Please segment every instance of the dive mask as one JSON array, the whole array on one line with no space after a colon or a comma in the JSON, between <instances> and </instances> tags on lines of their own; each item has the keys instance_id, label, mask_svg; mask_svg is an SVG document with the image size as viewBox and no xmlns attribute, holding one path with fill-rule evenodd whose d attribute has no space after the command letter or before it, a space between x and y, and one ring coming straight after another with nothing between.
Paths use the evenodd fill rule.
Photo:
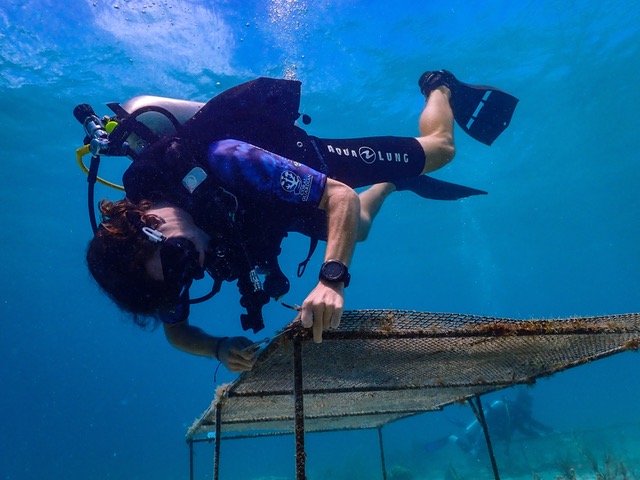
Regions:
<instances>
[{"instance_id":1,"label":"dive mask","mask_svg":"<svg viewBox=\"0 0 640 480\"><path fill-rule=\"evenodd\" d=\"M204 278L204 269L200 266L199 259L199 254L193 242L183 237L166 238L161 244L160 249L160 255L164 280L165 284L174 292L181 294L184 289L188 289L193 281Z\"/></svg>"}]
</instances>

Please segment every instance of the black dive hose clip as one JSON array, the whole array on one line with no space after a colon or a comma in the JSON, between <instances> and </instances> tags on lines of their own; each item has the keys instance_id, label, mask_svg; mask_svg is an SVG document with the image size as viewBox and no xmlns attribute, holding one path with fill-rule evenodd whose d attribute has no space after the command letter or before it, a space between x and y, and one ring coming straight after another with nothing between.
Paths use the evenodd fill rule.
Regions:
<instances>
[{"instance_id":1,"label":"black dive hose clip","mask_svg":"<svg viewBox=\"0 0 640 480\"><path fill-rule=\"evenodd\" d=\"M240 305L247 310L247 314L241 314L241 323L243 330L252 329L255 334L264 328L264 322L262 314L262 308L269 302L270 298L259 283L259 280L256 271L252 270L243 274L239 278L237 283L241 296ZM258 284L255 280L258 279Z\"/></svg>"}]
</instances>

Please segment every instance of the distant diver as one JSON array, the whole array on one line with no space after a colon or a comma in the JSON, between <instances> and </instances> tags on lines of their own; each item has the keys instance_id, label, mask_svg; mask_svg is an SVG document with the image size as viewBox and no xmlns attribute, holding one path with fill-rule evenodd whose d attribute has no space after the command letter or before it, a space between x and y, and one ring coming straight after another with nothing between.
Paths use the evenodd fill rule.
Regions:
<instances>
[{"instance_id":1,"label":"distant diver","mask_svg":"<svg viewBox=\"0 0 640 480\"><path fill-rule=\"evenodd\" d=\"M327 139L310 136L299 125L300 81L261 78L233 87L203 104L159 97L137 97L123 104L108 104L116 116L99 119L88 104L77 105L73 115L85 126L85 146L77 151L80 164L85 153L93 155L89 175L89 203L94 235L87 252L88 269L104 292L139 325L162 324L169 343L188 353L219 359L231 371L249 370L257 355L246 337L214 337L189 323L190 304L215 296L224 281L237 281L244 312L241 316L242 328L256 332L263 328L262 306L288 293L289 281L278 265L282 239L290 232L299 232L311 238L310 253L297 269L300 277L319 239L327 242L317 285L301 304L298 315L304 327L312 328L314 340L320 343L323 331L339 325L344 306L344 291L351 278L349 267L356 242L365 239L384 200L395 190L410 190L426 198L453 200L486 192L423 176L448 164L454 158L453 123L454 118L467 134L489 146L510 123L518 99L495 88L469 85L458 81L450 72L443 70L423 73L418 84L427 101L419 121L420 137L374 137L350 139ZM93 189L101 156L128 156L134 161L122 177L126 199L100 202L101 222L95 220ZM206 272L214 281L210 294L198 299L189 298L192 281L203 278ZM358 195L353 188L372 186ZM304 114L301 123L308 124L310 119Z\"/></svg>"},{"instance_id":2,"label":"distant diver","mask_svg":"<svg viewBox=\"0 0 640 480\"><path fill-rule=\"evenodd\" d=\"M527 438L535 438L553 433L554 429L535 419L532 415L532 396L527 392L519 392L515 399L508 399L496 400L484 409L484 415L492 443L496 446L501 444L508 454L510 450L510 444L514 437L518 435ZM432 451L442 448L448 443L452 443L476 459L486 450L486 444L482 427L477 419L468 424L462 433L455 435L451 435L435 441L427 442L426 446L427 450Z\"/></svg>"}]
</instances>

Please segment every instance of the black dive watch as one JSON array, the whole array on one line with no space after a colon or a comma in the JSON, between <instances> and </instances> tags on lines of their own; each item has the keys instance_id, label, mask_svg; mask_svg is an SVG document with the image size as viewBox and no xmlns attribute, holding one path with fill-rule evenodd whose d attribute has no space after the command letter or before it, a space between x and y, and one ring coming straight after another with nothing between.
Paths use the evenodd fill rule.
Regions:
<instances>
[{"instance_id":1,"label":"black dive watch","mask_svg":"<svg viewBox=\"0 0 640 480\"><path fill-rule=\"evenodd\" d=\"M330 283L336 283L343 282L345 289L349 285L351 276L346 265L337 260L328 260L322 264L320 271L319 278Z\"/></svg>"}]
</instances>

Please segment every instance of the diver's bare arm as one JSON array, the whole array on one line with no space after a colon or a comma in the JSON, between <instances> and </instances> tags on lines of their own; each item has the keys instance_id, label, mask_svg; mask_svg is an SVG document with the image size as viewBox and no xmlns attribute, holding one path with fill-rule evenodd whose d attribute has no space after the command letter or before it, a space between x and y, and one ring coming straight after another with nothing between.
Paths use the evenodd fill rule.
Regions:
<instances>
[{"instance_id":1,"label":"diver's bare arm","mask_svg":"<svg viewBox=\"0 0 640 480\"><path fill-rule=\"evenodd\" d=\"M353 253L357 237L360 214L360 205L358 196L354 190L342 183L329 178L319 207L326 211L328 223L328 234L325 260L335 259L349 266ZM322 331L339 325L344 306L344 285L340 283L328 283L321 280L303 303L300 316L304 327L313 327L313 334L315 342L320 342L322 338Z\"/></svg>"},{"instance_id":2,"label":"diver's bare arm","mask_svg":"<svg viewBox=\"0 0 640 480\"><path fill-rule=\"evenodd\" d=\"M187 320L176 324L164 324L165 335L170 344L180 350L191 354L220 360L228 369L235 372L249 370L254 364L256 359L255 350L247 349L252 343L249 339L242 337L215 337L208 334L200 328L190 325Z\"/></svg>"},{"instance_id":3,"label":"diver's bare arm","mask_svg":"<svg viewBox=\"0 0 640 480\"><path fill-rule=\"evenodd\" d=\"M170 344L181 351L195 355L216 359L215 355L218 348L218 342L222 339L219 337L215 337L208 334L201 329L191 325L186 321L174 324L163 324L165 335Z\"/></svg>"},{"instance_id":4,"label":"diver's bare arm","mask_svg":"<svg viewBox=\"0 0 640 480\"><path fill-rule=\"evenodd\" d=\"M332 259L338 260L348 266L351 260L354 251L358 230L360 214L360 204L359 197L353 189L342 183L328 178L326 188L320 203L319 207L327 212L328 236L325 254L325 260Z\"/></svg>"}]
</instances>

